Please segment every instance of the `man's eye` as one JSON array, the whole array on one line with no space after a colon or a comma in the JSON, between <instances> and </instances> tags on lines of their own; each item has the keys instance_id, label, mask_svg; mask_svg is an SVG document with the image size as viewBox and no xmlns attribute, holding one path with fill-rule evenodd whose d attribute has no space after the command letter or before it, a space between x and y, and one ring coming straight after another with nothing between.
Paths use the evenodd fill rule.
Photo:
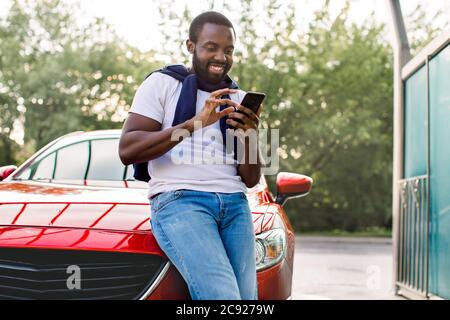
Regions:
<instances>
[{"instance_id":1,"label":"man's eye","mask_svg":"<svg viewBox=\"0 0 450 320\"><path fill-rule=\"evenodd\" d=\"M229 55L233 54L233 50L229 50L225 51L225 54Z\"/></svg>"},{"instance_id":2,"label":"man's eye","mask_svg":"<svg viewBox=\"0 0 450 320\"><path fill-rule=\"evenodd\" d=\"M213 47L207 47L206 49L211 52L215 51L217 49Z\"/></svg>"}]
</instances>

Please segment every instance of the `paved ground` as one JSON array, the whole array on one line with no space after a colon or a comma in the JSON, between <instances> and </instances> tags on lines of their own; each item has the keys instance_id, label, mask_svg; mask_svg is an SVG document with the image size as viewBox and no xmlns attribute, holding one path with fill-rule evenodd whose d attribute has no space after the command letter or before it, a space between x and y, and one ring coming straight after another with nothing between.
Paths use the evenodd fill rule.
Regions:
<instances>
[{"instance_id":1,"label":"paved ground","mask_svg":"<svg viewBox=\"0 0 450 320\"><path fill-rule=\"evenodd\" d=\"M392 248L391 239L361 238L306 237L299 236L296 240L296 251L294 263L293 290L293 299L341 299L345 300L374 299L402 299L395 296L392 287Z\"/></svg>"}]
</instances>

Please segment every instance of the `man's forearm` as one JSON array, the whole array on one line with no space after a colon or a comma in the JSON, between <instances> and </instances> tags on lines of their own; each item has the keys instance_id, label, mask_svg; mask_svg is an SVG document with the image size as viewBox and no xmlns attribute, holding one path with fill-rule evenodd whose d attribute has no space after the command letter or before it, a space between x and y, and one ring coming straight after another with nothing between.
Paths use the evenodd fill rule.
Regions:
<instances>
[{"instance_id":1,"label":"man's forearm","mask_svg":"<svg viewBox=\"0 0 450 320\"><path fill-rule=\"evenodd\" d=\"M261 175L261 159L259 147L257 143L253 144L249 143L249 139L247 137L244 147L244 160L238 166L238 173L247 187L250 188L254 186L259 182ZM253 161L256 154L256 163L250 163L251 158Z\"/></svg>"},{"instance_id":2,"label":"man's forearm","mask_svg":"<svg viewBox=\"0 0 450 320\"><path fill-rule=\"evenodd\" d=\"M131 131L126 133L121 139L121 145L124 146L120 148L120 157L123 163L127 165L151 160L159 157L167 152L183 140L182 138L176 140L172 140L172 137L175 130L180 130L184 129L191 133L193 132L194 128L192 122L188 120L176 126L164 130L151 132L145 131Z\"/></svg>"}]
</instances>

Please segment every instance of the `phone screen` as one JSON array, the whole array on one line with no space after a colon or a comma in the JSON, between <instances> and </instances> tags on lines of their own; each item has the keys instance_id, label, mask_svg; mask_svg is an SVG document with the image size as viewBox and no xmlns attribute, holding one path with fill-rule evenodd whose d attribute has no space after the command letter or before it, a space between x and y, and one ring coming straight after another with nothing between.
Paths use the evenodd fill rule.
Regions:
<instances>
[{"instance_id":1,"label":"phone screen","mask_svg":"<svg viewBox=\"0 0 450 320\"><path fill-rule=\"evenodd\" d=\"M265 97L265 93L253 92L247 92L243 99L241 103L241 105L250 109L256 114L259 109L259 108Z\"/></svg>"}]
</instances>

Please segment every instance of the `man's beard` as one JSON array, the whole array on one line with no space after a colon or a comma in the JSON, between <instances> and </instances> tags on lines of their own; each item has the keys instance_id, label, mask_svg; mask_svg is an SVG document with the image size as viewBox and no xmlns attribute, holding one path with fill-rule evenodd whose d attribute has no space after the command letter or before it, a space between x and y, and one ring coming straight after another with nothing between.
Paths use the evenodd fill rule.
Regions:
<instances>
[{"instance_id":1,"label":"man's beard","mask_svg":"<svg viewBox=\"0 0 450 320\"><path fill-rule=\"evenodd\" d=\"M210 83L213 84L217 84L222 81L223 81L231 67L231 66L228 62L224 63L220 63L213 60L212 60L208 62L204 65L200 62L195 51L194 52L192 62L196 75L205 81ZM220 74L216 74L210 73L208 69L211 64L222 65L224 69L222 73Z\"/></svg>"}]
</instances>

